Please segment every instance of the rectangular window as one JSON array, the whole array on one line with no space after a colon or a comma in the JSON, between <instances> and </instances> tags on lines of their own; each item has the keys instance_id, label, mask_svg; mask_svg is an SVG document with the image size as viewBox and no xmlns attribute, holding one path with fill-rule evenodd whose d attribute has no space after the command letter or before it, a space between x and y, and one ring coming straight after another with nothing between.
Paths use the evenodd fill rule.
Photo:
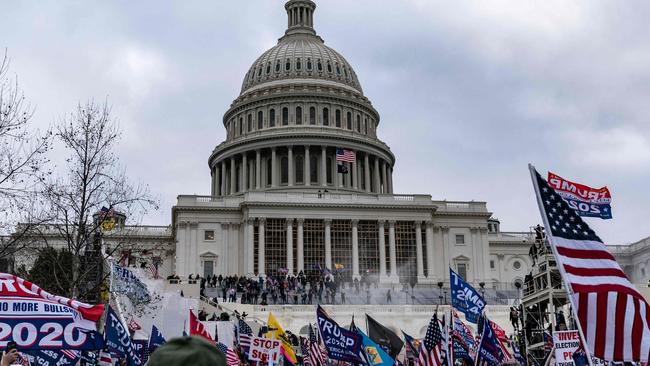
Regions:
<instances>
[{"instance_id":1,"label":"rectangular window","mask_svg":"<svg viewBox=\"0 0 650 366\"><path fill-rule=\"evenodd\" d=\"M495 268L495 264L494 260L490 260L490 269L494 270Z\"/></svg>"},{"instance_id":2,"label":"rectangular window","mask_svg":"<svg viewBox=\"0 0 650 366\"><path fill-rule=\"evenodd\" d=\"M465 280L467 280L467 264L465 263L457 263L457 272L460 277Z\"/></svg>"},{"instance_id":3,"label":"rectangular window","mask_svg":"<svg viewBox=\"0 0 650 366\"><path fill-rule=\"evenodd\" d=\"M464 245L465 243L465 235L461 234L456 234L455 237L455 241L457 245Z\"/></svg>"},{"instance_id":4,"label":"rectangular window","mask_svg":"<svg viewBox=\"0 0 650 366\"><path fill-rule=\"evenodd\" d=\"M213 241L214 239L214 230L205 230L204 233L204 240L209 241Z\"/></svg>"}]
</instances>

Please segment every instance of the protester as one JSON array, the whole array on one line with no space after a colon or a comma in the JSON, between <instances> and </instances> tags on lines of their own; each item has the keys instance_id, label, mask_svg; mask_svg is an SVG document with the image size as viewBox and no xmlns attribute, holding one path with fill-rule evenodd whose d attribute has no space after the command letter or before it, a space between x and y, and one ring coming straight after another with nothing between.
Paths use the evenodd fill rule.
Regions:
<instances>
[{"instance_id":1,"label":"protester","mask_svg":"<svg viewBox=\"0 0 650 366\"><path fill-rule=\"evenodd\" d=\"M0 366L9 366L13 364L14 364L18 355L18 351L14 348L8 352L3 352L2 358L0 364Z\"/></svg>"},{"instance_id":2,"label":"protester","mask_svg":"<svg viewBox=\"0 0 650 366\"><path fill-rule=\"evenodd\" d=\"M225 357L216 347L200 337L184 337L173 339L161 346L154 352L151 355L148 362L148 366L182 366L186 365L201 366L226 366L226 361Z\"/></svg>"}]
</instances>

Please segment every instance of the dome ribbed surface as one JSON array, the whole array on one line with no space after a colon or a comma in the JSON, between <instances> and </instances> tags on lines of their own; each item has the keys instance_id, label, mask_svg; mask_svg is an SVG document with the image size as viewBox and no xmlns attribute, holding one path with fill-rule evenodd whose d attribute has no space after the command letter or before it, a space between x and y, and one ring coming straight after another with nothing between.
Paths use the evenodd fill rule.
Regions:
<instances>
[{"instance_id":1,"label":"dome ribbed surface","mask_svg":"<svg viewBox=\"0 0 650 366\"><path fill-rule=\"evenodd\" d=\"M242 84L241 94L255 86L278 80L299 79L309 79L333 81L352 87L362 94L363 92L355 72L345 58L333 49L325 45L320 38L313 36L295 36L281 39L280 43L263 53L253 64L247 73Z\"/></svg>"}]
</instances>

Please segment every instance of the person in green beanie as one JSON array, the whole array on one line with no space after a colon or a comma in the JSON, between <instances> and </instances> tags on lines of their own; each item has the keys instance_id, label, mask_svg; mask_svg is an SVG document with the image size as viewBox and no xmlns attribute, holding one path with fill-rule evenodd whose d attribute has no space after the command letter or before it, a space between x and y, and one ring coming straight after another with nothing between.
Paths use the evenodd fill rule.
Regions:
<instances>
[{"instance_id":1,"label":"person in green beanie","mask_svg":"<svg viewBox=\"0 0 650 366\"><path fill-rule=\"evenodd\" d=\"M173 339L161 346L152 353L147 364L149 366L183 366L187 365L198 366L226 366L226 360L225 355L219 351L217 347L201 337L192 336Z\"/></svg>"}]
</instances>

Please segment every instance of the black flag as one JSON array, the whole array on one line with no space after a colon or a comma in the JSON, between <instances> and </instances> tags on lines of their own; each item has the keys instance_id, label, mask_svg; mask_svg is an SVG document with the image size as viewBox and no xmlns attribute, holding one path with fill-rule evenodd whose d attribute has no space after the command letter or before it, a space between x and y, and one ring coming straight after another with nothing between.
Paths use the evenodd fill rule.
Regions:
<instances>
[{"instance_id":1,"label":"black flag","mask_svg":"<svg viewBox=\"0 0 650 366\"><path fill-rule=\"evenodd\" d=\"M386 350L393 359L399 354L404 344L398 335L375 320L366 314L368 325L368 336L376 343Z\"/></svg>"}]
</instances>

